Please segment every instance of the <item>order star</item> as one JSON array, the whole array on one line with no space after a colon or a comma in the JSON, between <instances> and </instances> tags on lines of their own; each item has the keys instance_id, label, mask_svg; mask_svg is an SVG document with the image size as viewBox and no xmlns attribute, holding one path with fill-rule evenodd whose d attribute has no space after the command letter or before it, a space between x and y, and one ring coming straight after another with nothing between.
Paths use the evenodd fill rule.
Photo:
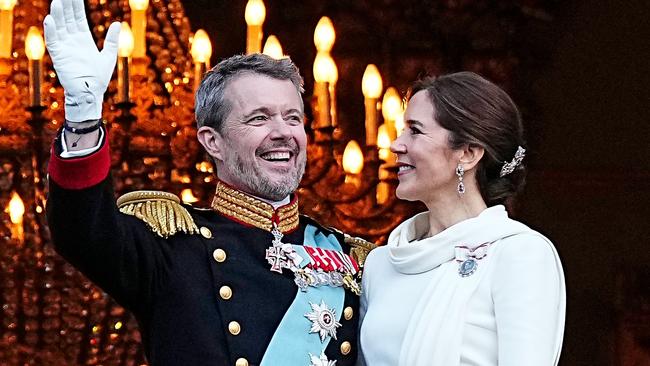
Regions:
<instances>
[{"instance_id":1,"label":"order star","mask_svg":"<svg viewBox=\"0 0 650 366\"><path fill-rule=\"evenodd\" d=\"M336 339L336 329L342 325L336 320L335 310L331 309L321 300L321 305L310 303L312 311L304 315L312 322L310 333L319 333L322 343L328 335L335 339Z\"/></svg>"}]
</instances>

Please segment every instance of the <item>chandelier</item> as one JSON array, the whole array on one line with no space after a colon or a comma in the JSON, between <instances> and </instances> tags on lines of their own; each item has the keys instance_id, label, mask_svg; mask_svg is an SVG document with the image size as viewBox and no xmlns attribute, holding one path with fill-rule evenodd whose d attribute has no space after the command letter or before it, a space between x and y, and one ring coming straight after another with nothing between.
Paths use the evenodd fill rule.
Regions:
<instances>
[{"instance_id":1,"label":"chandelier","mask_svg":"<svg viewBox=\"0 0 650 366\"><path fill-rule=\"evenodd\" d=\"M64 120L63 91L45 51L41 30L43 18L49 11L49 0L0 0L0 205L4 208L0 230L0 295L0 360L3 365L141 365L145 363L136 323L128 313L54 252L44 218L46 187L44 180L51 142ZM180 0L89 0L87 6L90 28L100 47L109 24L116 20L123 20L116 75L109 85L103 110L110 134L112 173L116 194L139 189L157 189L176 193L187 203L206 205L216 184L212 163L197 142L193 111L194 93L204 72L210 67L211 45L206 31L192 32ZM368 65L362 81L365 110L366 144L346 139L345 122L338 119L336 93L338 70L330 53L335 41L335 29L330 19L324 16L315 27L314 42L318 52L313 65L314 89L306 104L312 110L305 126L309 137L307 170L298 191L302 212L352 235L360 236L381 243L395 226L416 210L414 206L395 200L396 172L393 157L388 148L403 126L403 101L395 88L388 88L383 95L382 79L376 65ZM277 37L270 35L262 48L265 8L262 0L250 0L246 7L247 53L263 52L275 58L285 57Z\"/></svg>"}]
</instances>

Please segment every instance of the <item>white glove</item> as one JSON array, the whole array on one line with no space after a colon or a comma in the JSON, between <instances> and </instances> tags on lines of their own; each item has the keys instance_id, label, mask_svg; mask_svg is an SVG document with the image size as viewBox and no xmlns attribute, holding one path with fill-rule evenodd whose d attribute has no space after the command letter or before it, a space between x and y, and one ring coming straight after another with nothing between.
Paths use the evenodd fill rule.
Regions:
<instances>
[{"instance_id":1,"label":"white glove","mask_svg":"<svg viewBox=\"0 0 650 366\"><path fill-rule=\"evenodd\" d=\"M116 64L120 26L119 22L112 23L107 32L103 49L100 53L90 33L85 13L83 0L52 0L50 14L44 18L44 30L46 45L60 82L65 92L65 119L71 122L80 122L101 119L103 96L106 90Z\"/></svg>"}]
</instances>

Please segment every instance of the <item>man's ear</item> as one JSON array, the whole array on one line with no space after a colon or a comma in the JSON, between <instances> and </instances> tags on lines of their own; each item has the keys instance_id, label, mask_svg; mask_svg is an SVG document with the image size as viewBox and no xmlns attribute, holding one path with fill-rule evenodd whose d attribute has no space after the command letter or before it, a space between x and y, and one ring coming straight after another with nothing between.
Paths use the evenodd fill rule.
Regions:
<instances>
[{"instance_id":1,"label":"man's ear","mask_svg":"<svg viewBox=\"0 0 650 366\"><path fill-rule=\"evenodd\" d=\"M483 156L485 151L483 147L475 145L470 145L468 144L461 149L461 153L459 161L463 166L464 170L471 170L476 166Z\"/></svg>"},{"instance_id":2,"label":"man's ear","mask_svg":"<svg viewBox=\"0 0 650 366\"><path fill-rule=\"evenodd\" d=\"M197 136L198 140L204 148L209 155L216 160L223 161L224 159L223 154L224 148L225 150L224 140L221 134L211 127L205 126L201 126L197 131Z\"/></svg>"}]
</instances>

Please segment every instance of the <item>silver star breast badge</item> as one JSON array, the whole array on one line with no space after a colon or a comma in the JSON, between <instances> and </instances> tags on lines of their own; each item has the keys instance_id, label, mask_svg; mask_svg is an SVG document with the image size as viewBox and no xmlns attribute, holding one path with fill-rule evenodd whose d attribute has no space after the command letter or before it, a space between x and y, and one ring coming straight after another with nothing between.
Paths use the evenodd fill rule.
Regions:
<instances>
[{"instance_id":1,"label":"silver star breast badge","mask_svg":"<svg viewBox=\"0 0 650 366\"><path fill-rule=\"evenodd\" d=\"M318 333L323 343L327 336L330 336L334 339L336 339L336 329L342 325L336 320L335 310L331 309L321 300L321 305L310 303L312 311L304 315L312 322L312 325L309 333Z\"/></svg>"},{"instance_id":2,"label":"silver star breast badge","mask_svg":"<svg viewBox=\"0 0 650 366\"><path fill-rule=\"evenodd\" d=\"M308 366L335 366L336 362L336 360L332 361L328 360L326 355L324 353L321 353L320 357L315 356L310 353L309 355L310 357L310 365Z\"/></svg>"}]
</instances>

